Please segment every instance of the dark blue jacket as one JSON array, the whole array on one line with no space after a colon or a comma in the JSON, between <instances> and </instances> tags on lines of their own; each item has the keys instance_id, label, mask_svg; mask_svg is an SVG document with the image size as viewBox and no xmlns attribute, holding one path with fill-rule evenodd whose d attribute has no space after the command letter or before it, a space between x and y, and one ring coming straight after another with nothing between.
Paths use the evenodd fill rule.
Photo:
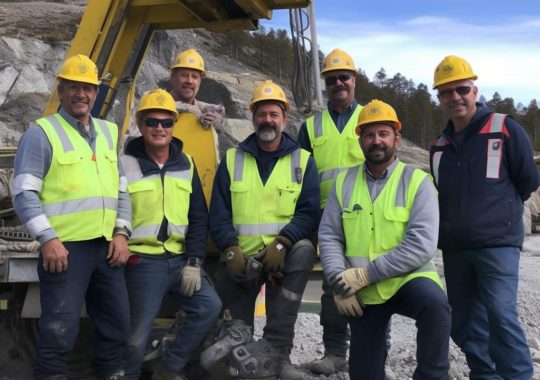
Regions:
<instances>
[{"instance_id":1,"label":"dark blue jacket","mask_svg":"<svg viewBox=\"0 0 540 380\"><path fill-rule=\"evenodd\" d=\"M435 178L439 194L440 219L439 248L446 250L509 246L521 247L524 239L524 231L522 219L523 203L540 184L539 173L534 161L531 146L527 135L523 128L511 117L507 117L502 132L492 133L479 133L493 112L482 103L477 103L477 110L465 132L461 148L457 145L454 138L453 125L450 121L440 137L436 139L430 150L430 161L432 174ZM502 157L498 178L488 178L487 172L488 150L497 152L500 148ZM436 152L442 152L438 169L438 181L434 169L434 159ZM442 145L440 141L444 141L447 145Z\"/></svg>"},{"instance_id":2,"label":"dark blue jacket","mask_svg":"<svg viewBox=\"0 0 540 380\"><path fill-rule=\"evenodd\" d=\"M185 239L185 253L187 257L198 257L203 259L206 257L208 232L208 212L204 195L196 168L195 166L192 181L192 192L190 196L190 202L188 214L188 227ZM166 171L173 170L178 171L190 168L190 162L186 155L182 152L183 144L179 139L173 138L170 147L169 158L161 170L156 163L148 158L145 149L143 137L139 137L130 141L125 148L125 153L137 158L143 174L145 176L156 174L161 174L162 180ZM164 216L157 239L164 242L168 236L167 230L168 222ZM152 205L148 205L148 212L152 212ZM173 204L168 207L176 207Z\"/></svg>"},{"instance_id":3,"label":"dark blue jacket","mask_svg":"<svg viewBox=\"0 0 540 380\"><path fill-rule=\"evenodd\" d=\"M315 233L320 215L320 189L317 170L313 159L310 155L303 180L301 193L297 202L294 216L288 224L281 230L280 234L288 238L293 244L302 239L310 238ZM210 231L212 238L218 247L223 250L232 245L237 245L237 233L232 222L232 211L230 189L230 177L227 169L226 160L222 160L218 168L214 182L210 207ZM261 180L265 184L279 158L289 154L300 146L285 133L277 150L273 152L264 152L257 147L255 134L250 135L247 139L240 143L238 148L252 155L256 160Z\"/></svg>"}]
</instances>

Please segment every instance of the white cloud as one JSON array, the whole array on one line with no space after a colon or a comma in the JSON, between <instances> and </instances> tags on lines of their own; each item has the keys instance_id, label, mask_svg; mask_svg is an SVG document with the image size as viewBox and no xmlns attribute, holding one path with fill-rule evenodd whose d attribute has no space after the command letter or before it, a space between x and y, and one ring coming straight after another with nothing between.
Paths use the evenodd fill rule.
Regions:
<instances>
[{"instance_id":1,"label":"white cloud","mask_svg":"<svg viewBox=\"0 0 540 380\"><path fill-rule=\"evenodd\" d=\"M335 22L323 19L317 21L319 47L325 54L337 46L350 53L358 66L371 79L381 67L385 68L387 75L392 76L398 72L417 83L421 82L431 87L434 68L443 57L450 54L461 56L469 61L480 78L477 82L481 93L489 100L496 90L504 97L512 97L517 102L527 104L532 98L540 99L540 50L538 46L540 39L540 20L531 20L517 19L491 25L470 24L447 18L423 16L395 23L359 22Z\"/></svg>"}]
</instances>

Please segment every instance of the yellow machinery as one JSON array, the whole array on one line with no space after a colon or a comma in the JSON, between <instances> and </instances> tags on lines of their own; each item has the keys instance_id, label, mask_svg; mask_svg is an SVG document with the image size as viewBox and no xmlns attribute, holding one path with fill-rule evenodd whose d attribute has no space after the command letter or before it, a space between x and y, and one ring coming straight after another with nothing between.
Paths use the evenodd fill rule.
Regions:
<instances>
[{"instance_id":1,"label":"yellow machinery","mask_svg":"<svg viewBox=\"0 0 540 380\"><path fill-rule=\"evenodd\" d=\"M134 98L136 79L147 49L150 45L155 31L164 29L203 28L215 32L223 32L239 29L256 29L260 18L270 19L273 10L306 7L312 0L92 0L88 0L88 4L66 57L82 54L89 56L96 64L101 75L99 95L91 114L105 119L116 99L125 105L124 120L118 124L125 132ZM35 320L40 314L38 280L36 270L37 252L1 252L0 257L0 311L7 309L10 330L19 352L25 358L30 360L35 342ZM0 230L1 237L18 241L32 240L26 233L14 230ZM43 113L47 115L57 112L60 103L55 89ZM0 152L0 167L11 167L14 149ZM71 367L74 372L73 365L83 358L72 358ZM85 354L85 350L76 350Z\"/></svg>"}]
</instances>

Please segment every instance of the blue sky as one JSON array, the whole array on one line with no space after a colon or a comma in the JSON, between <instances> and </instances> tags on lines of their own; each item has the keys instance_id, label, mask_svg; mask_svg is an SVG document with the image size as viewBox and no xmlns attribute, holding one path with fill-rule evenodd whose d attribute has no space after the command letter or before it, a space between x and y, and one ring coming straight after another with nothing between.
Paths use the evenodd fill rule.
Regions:
<instances>
[{"instance_id":1,"label":"blue sky","mask_svg":"<svg viewBox=\"0 0 540 380\"><path fill-rule=\"evenodd\" d=\"M497 90L502 97L513 97L516 105L520 102L526 106L534 97L540 102L540 4L538 0L490 1L455 0L451 2L432 0L391 1L333 0L315 0L315 10L318 44L321 51L326 54L334 48L340 48L352 55L356 65L371 79L382 66L389 77L400 73L417 84L424 83L431 88L435 66L447 55L453 54L467 59L479 77L476 83L481 94L489 100ZM272 20L261 20L264 26L289 30L288 11L275 11Z\"/></svg>"}]
</instances>

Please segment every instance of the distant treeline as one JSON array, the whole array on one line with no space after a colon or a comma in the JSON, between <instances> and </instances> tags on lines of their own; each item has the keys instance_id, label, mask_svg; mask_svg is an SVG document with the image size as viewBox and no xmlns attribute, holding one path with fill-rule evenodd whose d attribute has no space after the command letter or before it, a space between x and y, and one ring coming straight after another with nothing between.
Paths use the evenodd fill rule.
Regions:
<instances>
[{"instance_id":1,"label":"distant treeline","mask_svg":"<svg viewBox=\"0 0 540 380\"><path fill-rule=\"evenodd\" d=\"M403 125L402 134L405 138L424 148L428 148L433 140L444 127L446 121L436 100L429 93L427 85L421 83L417 85L411 80L398 73L390 78L382 67L371 80L361 71L357 74L356 85L356 98L360 104L364 104L373 99L380 99L390 104L395 108L399 118ZM223 43L219 45L222 53L244 64L252 67L267 74L285 86L291 87L292 76L294 64L293 44L285 29L267 29L261 26L258 30L253 32L243 31L235 31L216 35ZM534 149L540 152L540 111L537 99L531 100L528 105L515 104L513 98L507 97L503 99L499 93L495 92L490 100L480 97L479 101L485 102L494 111L511 115L526 129L529 135ZM319 51L319 56L322 62L323 54Z\"/></svg>"}]
</instances>

